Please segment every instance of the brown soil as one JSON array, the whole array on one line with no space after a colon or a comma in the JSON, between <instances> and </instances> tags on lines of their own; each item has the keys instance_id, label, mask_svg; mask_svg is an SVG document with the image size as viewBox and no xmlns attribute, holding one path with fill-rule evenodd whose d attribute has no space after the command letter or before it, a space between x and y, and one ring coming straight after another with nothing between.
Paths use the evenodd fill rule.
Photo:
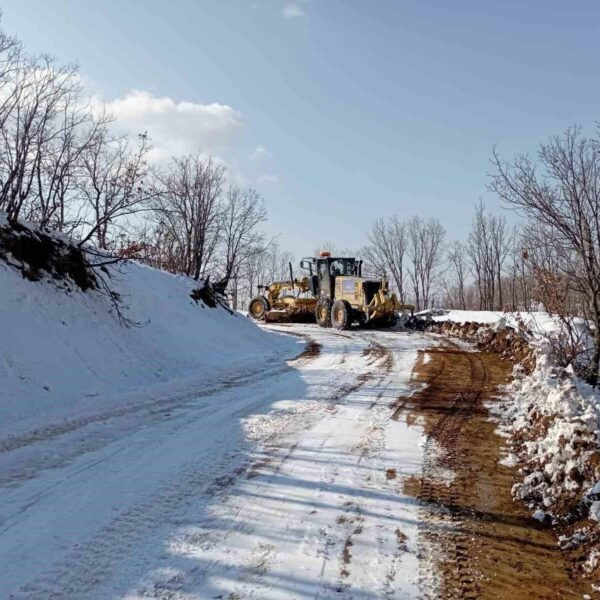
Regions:
<instances>
[{"instance_id":1,"label":"brown soil","mask_svg":"<svg viewBox=\"0 0 600 600\"><path fill-rule=\"evenodd\" d=\"M38 281L47 275L64 284L65 289L70 290L67 281L72 282L83 291L97 287L98 282L84 252L78 247L41 231L34 231L18 223L8 226L0 227L0 264L7 262L20 271L23 277L32 281Z\"/></svg>"},{"instance_id":2,"label":"brown soil","mask_svg":"<svg viewBox=\"0 0 600 600\"><path fill-rule=\"evenodd\" d=\"M531 334L524 329L517 330L512 328L506 328L498 332L491 326L475 322L457 323L450 321L425 323L424 327L427 331L461 339L474 344L478 349L499 354L502 358L520 366L526 374L532 373L536 362L535 350L529 345L528 339Z\"/></svg>"},{"instance_id":3,"label":"brown soil","mask_svg":"<svg viewBox=\"0 0 600 600\"><path fill-rule=\"evenodd\" d=\"M307 341L306 347L302 353L297 356L295 360L311 360L318 357L321 352L321 345L317 342L310 338L306 337Z\"/></svg>"},{"instance_id":4,"label":"brown soil","mask_svg":"<svg viewBox=\"0 0 600 600\"><path fill-rule=\"evenodd\" d=\"M483 403L493 402L499 386L508 380L512 365L497 354L488 352L467 352L448 342L444 347L427 350L431 360L424 362L424 352L420 356L413 375L415 382L427 384L411 398L399 400L393 407L393 419L405 414L408 420L421 423L427 436L423 476L405 480L404 491L422 501L424 523L419 552L424 566L423 577L429 579L428 566L439 573L441 590L434 598L545 599L581 599L590 586L574 577L558 547L553 531L531 518L526 508L513 501L510 488L517 477L515 469L498 464L504 442L495 432L496 426Z\"/></svg>"}]
</instances>

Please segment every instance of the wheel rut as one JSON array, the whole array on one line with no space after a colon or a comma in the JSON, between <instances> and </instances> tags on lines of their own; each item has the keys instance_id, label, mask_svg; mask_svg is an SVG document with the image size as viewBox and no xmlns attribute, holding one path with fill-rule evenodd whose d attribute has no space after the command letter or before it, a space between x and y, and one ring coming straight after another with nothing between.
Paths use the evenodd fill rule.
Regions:
<instances>
[{"instance_id":1,"label":"wheel rut","mask_svg":"<svg viewBox=\"0 0 600 600\"><path fill-rule=\"evenodd\" d=\"M425 436L423 469L421 475L404 480L404 491L421 503L422 522L418 552L421 566L420 580L423 599L464 599L485 598L496 599L538 599L581 598L585 592L584 586L573 578L558 548L552 531L544 528L530 517L526 509L513 501L510 491L516 476L515 469L499 464L504 442L495 432L496 426L486 407L500 395L499 387L509 379L510 367L497 354L464 350L451 342L419 353L412 380L421 387L413 396L400 399L392 405L392 418L397 419L405 414L407 421L418 422L423 428Z\"/></svg>"}]
</instances>

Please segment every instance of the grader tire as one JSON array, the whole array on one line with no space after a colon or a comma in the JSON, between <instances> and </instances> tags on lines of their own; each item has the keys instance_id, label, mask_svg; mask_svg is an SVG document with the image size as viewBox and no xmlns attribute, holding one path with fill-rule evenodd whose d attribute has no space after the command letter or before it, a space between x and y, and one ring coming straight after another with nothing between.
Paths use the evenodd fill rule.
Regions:
<instances>
[{"instance_id":1,"label":"grader tire","mask_svg":"<svg viewBox=\"0 0 600 600\"><path fill-rule=\"evenodd\" d=\"M322 327L331 327L332 324L331 319L331 302L329 298L319 298L316 305L315 310L315 316L317 324Z\"/></svg>"},{"instance_id":2,"label":"grader tire","mask_svg":"<svg viewBox=\"0 0 600 600\"><path fill-rule=\"evenodd\" d=\"M348 302L343 300L337 300L333 305L331 311L331 321L334 328L340 330L348 329L352 323L352 310Z\"/></svg>"},{"instance_id":3,"label":"grader tire","mask_svg":"<svg viewBox=\"0 0 600 600\"><path fill-rule=\"evenodd\" d=\"M250 317L256 320L263 320L266 314L270 309L269 303L265 297L261 296L257 296L251 300L249 304L248 311Z\"/></svg>"}]
</instances>

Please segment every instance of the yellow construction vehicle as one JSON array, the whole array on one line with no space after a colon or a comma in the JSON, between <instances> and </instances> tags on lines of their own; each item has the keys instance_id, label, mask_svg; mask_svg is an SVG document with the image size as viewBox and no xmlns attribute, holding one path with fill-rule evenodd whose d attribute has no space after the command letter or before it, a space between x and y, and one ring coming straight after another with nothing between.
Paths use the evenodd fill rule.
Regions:
<instances>
[{"instance_id":1,"label":"yellow construction vehicle","mask_svg":"<svg viewBox=\"0 0 600 600\"><path fill-rule=\"evenodd\" d=\"M292 269L290 263L290 280L272 283L266 286L259 286L265 293L252 299L249 306L249 313L251 317L268 321L279 320L315 320L320 326L341 329L349 328L353 323L389 326L395 323L399 311L413 311L413 306L400 304L394 294L390 292L387 280L383 278L379 279L362 278L362 261L346 257L332 257L329 252L321 252L319 257L303 258L299 266L309 274L299 280L293 278Z\"/></svg>"},{"instance_id":2,"label":"yellow construction vehicle","mask_svg":"<svg viewBox=\"0 0 600 600\"><path fill-rule=\"evenodd\" d=\"M317 300L310 289L308 276L300 279L292 279L288 281L279 281L264 285L259 285L258 289L262 294L252 299L249 305L249 313L252 318L259 320L271 321L302 320L314 320L314 313Z\"/></svg>"}]
</instances>

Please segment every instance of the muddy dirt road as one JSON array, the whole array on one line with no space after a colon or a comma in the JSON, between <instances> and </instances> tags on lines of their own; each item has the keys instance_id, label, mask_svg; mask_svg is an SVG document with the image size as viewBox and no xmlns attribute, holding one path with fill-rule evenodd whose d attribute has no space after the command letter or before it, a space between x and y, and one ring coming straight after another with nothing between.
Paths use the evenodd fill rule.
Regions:
<instances>
[{"instance_id":1,"label":"muddy dirt road","mask_svg":"<svg viewBox=\"0 0 600 600\"><path fill-rule=\"evenodd\" d=\"M309 325L271 327L299 338L298 357L272 361L195 392L188 390L138 408L95 415L85 421L65 422L0 444L0 599L137 599L188 600L257 598L261 599L496 598L582 598L585 588L570 578L550 532L539 527L509 496L514 472L499 463L502 443L486 410L509 372L495 355L470 352L429 335L389 331L332 331Z\"/></svg>"},{"instance_id":2,"label":"muddy dirt road","mask_svg":"<svg viewBox=\"0 0 600 600\"><path fill-rule=\"evenodd\" d=\"M572 579L551 531L530 517L528 512L512 500L510 490L515 478L514 469L499 464L503 441L495 432L496 425L487 410L497 399L500 386L507 381L511 367L495 354L469 351L449 342L437 348L420 352L413 375L413 380L425 386L413 396L399 402L394 415L397 419L402 411L408 411L408 420L422 423L426 437L422 474L406 480L404 490L422 502L422 525L419 543L422 572L427 576L434 572L438 585L434 592L425 590L424 596L433 598L546 599L582 598L590 587Z\"/></svg>"}]
</instances>

